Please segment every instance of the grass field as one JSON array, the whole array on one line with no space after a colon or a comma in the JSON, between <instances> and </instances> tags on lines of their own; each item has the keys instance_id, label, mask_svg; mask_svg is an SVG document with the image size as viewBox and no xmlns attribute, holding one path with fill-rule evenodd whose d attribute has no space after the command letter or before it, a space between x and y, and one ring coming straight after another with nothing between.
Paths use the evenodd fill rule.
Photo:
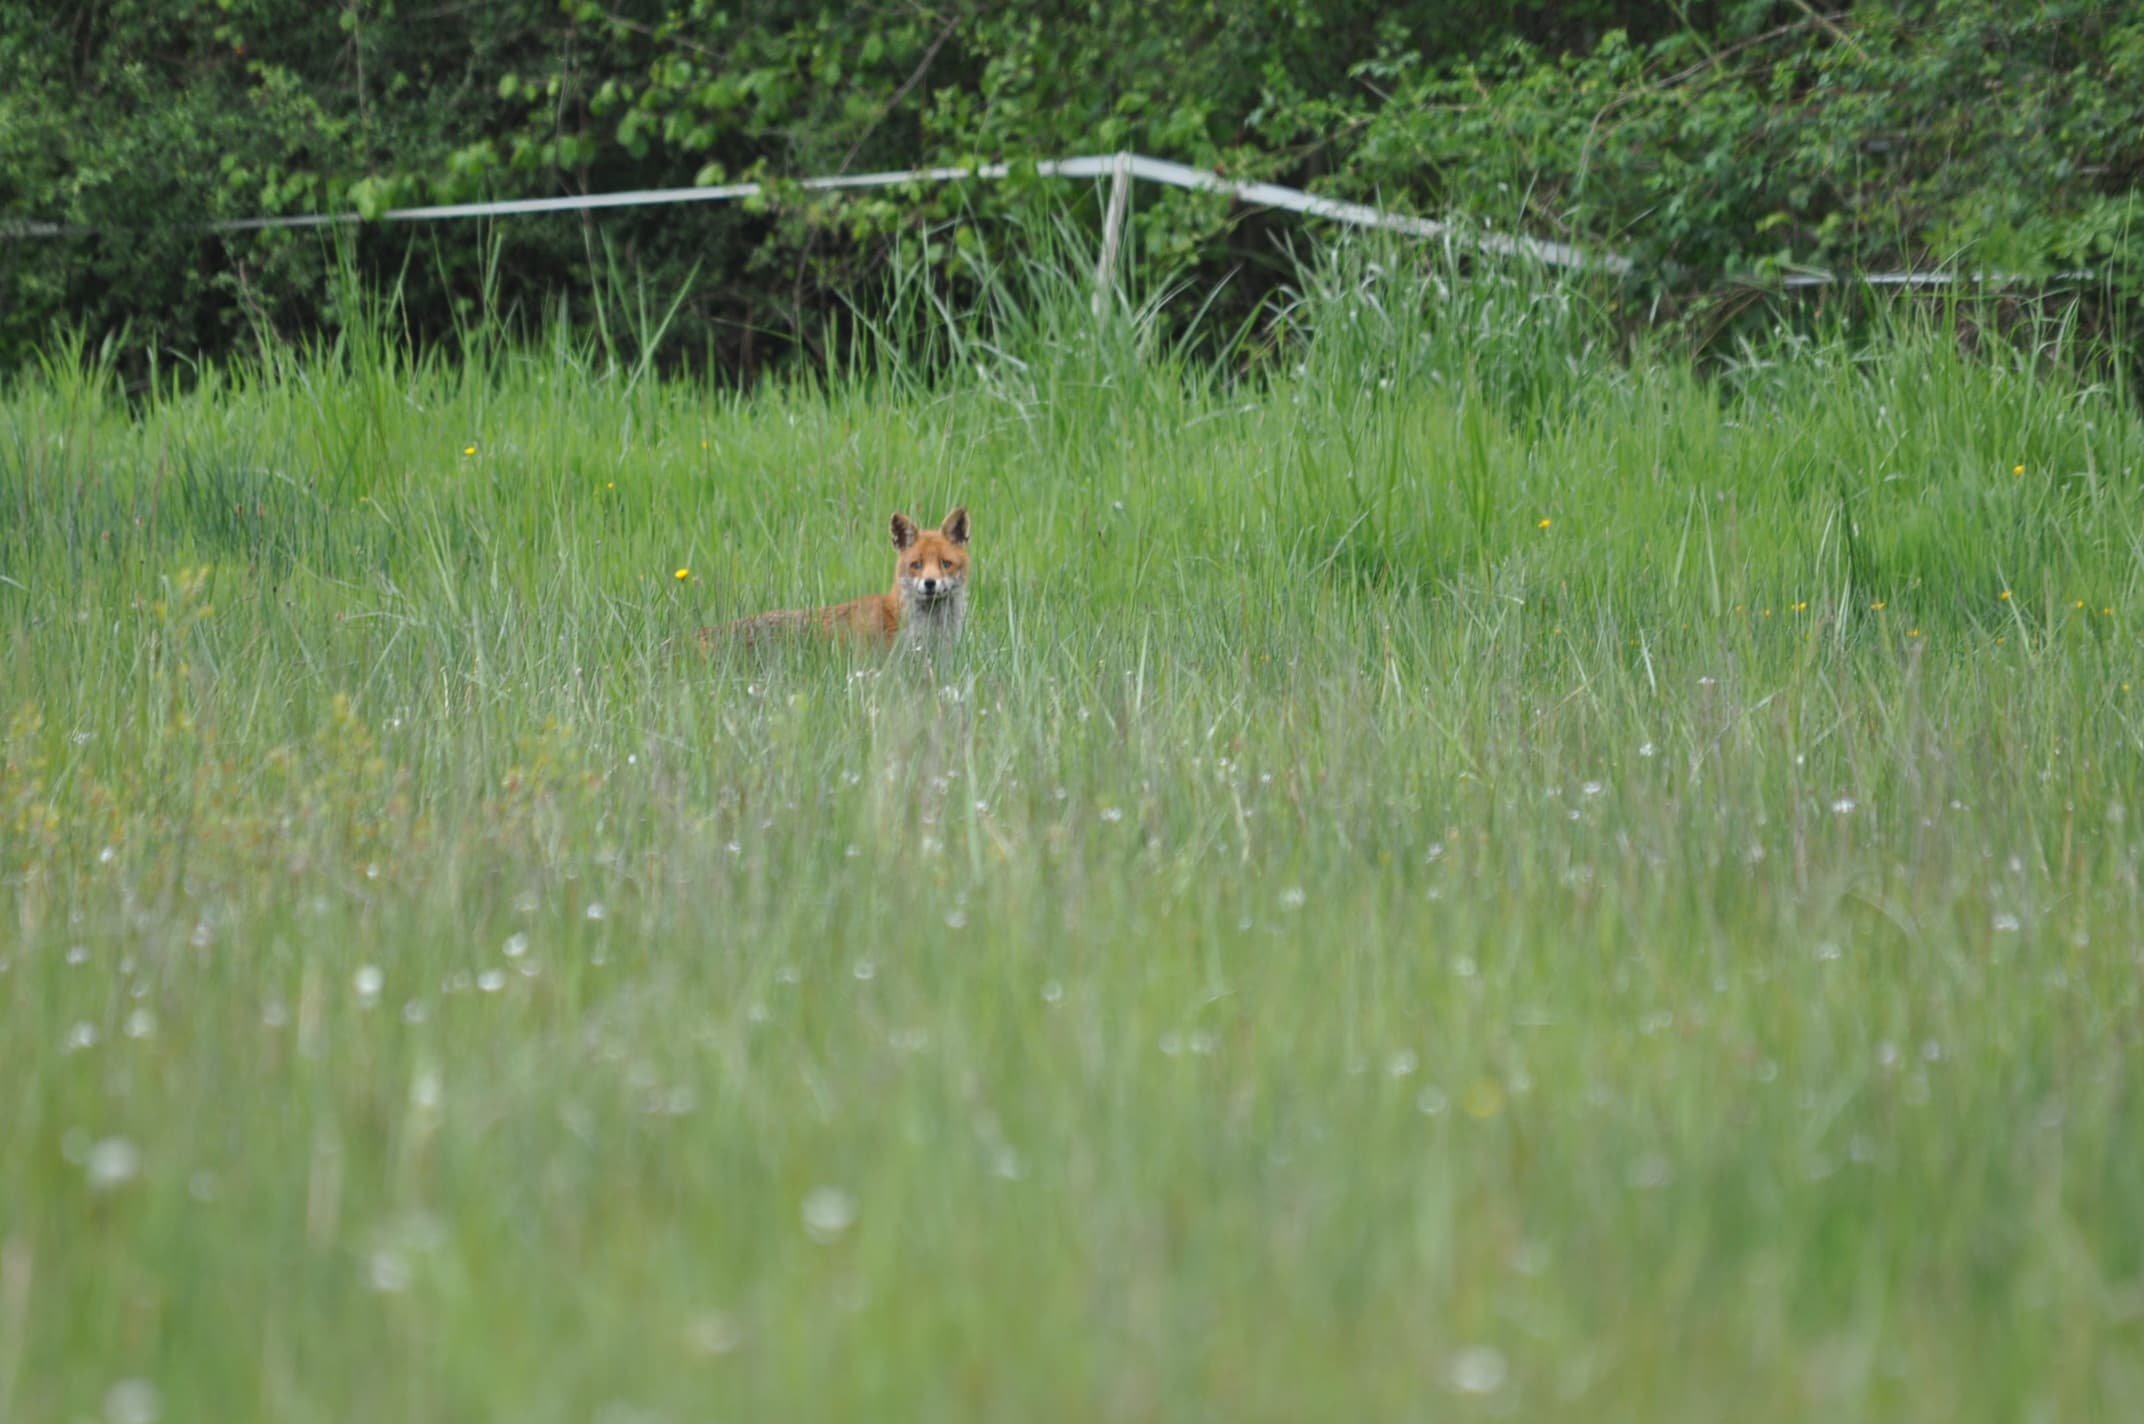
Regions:
<instances>
[{"instance_id":1,"label":"grass field","mask_svg":"<svg viewBox=\"0 0 2144 1424\"><path fill-rule=\"evenodd\" d=\"M1076 283L1024 278L964 313L897 296L887 318L925 332L852 373L733 394L612 364L571 336L412 361L376 335L123 393L104 363L69 351L0 395L0 1418L123 1421L1000 1419L2110 1420L2144 1397L2143 422L2129 396L2064 375L2068 335L1969 349L1943 317L1902 317L1864 341L1776 336L1703 374L1673 354L1625 353L1583 295L1516 280L1397 275L1340 255L1306 271L1299 303L1250 376L1221 377L1166 341L1151 305L1093 325ZM883 589L894 508L934 523L957 500L973 511L976 568L967 641L934 663L815 647L703 661L690 647L702 622Z\"/></svg>"}]
</instances>

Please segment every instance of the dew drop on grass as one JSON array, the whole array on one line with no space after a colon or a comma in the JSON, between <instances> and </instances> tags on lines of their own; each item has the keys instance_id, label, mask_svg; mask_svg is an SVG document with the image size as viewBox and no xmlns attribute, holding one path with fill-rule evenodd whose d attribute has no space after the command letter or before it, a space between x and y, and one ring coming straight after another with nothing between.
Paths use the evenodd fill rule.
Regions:
<instances>
[{"instance_id":1,"label":"dew drop on grass","mask_svg":"<svg viewBox=\"0 0 2144 1424\"><path fill-rule=\"evenodd\" d=\"M1279 900L1282 907L1289 910L1300 910L1307 902L1306 892L1300 887L1289 887L1281 892Z\"/></svg>"},{"instance_id":2,"label":"dew drop on grass","mask_svg":"<svg viewBox=\"0 0 2144 1424\"><path fill-rule=\"evenodd\" d=\"M70 1053L87 1049L95 1046L99 1038L98 1031L94 1025L85 1021L76 1024L69 1029L63 1041L63 1051Z\"/></svg>"},{"instance_id":3,"label":"dew drop on grass","mask_svg":"<svg viewBox=\"0 0 2144 1424\"><path fill-rule=\"evenodd\" d=\"M1553 1255L1551 1248L1543 1241L1522 1241L1513 1250L1510 1257L1510 1264L1513 1270L1522 1275L1536 1277L1545 1273L1552 1263Z\"/></svg>"},{"instance_id":4,"label":"dew drop on grass","mask_svg":"<svg viewBox=\"0 0 2144 1424\"><path fill-rule=\"evenodd\" d=\"M1417 1057L1412 1051L1402 1049L1391 1054L1387 1062L1387 1075L1395 1079L1408 1076L1414 1073L1417 1067Z\"/></svg>"},{"instance_id":5,"label":"dew drop on grass","mask_svg":"<svg viewBox=\"0 0 2144 1424\"><path fill-rule=\"evenodd\" d=\"M70 966L79 966L87 963L90 957L87 947L83 945L74 945L69 948L65 955L65 962Z\"/></svg>"},{"instance_id":6,"label":"dew drop on grass","mask_svg":"<svg viewBox=\"0 0 2144 1424\"><path fill-rule=\"evenodd\" d=\"M409 1287L412 1274L407 1261L399 1252L387 1249L373 1251L368 1259L367 1274L369 1283L374 1290L386 1294L400 1293Z\"/></svg>"},{"instance_id":7,"label":"dew drop on grass","mask_svg":"<svg viewBox=\"0 0 2144 1424\"><path fill-rule=\"evenodd\" d=\"M1664 1154L1648 1153L1642 1155L1631 1164L1627 1174L1627 1181L1632 1188L1638 1190L1654 1190L1667 1186L1672 1179L1672 1165Z\"/></svg>"},{"instance_id":8,"label":"dew drop on grass","mask_svg":"<svg viewBox=\"0 0 2144 1424\"><path fill-rule=\"evenodd\" d=\"M593 901L588 904L584 913L586 918L591 921L604 921L607 917L607 908L601 901Z\"/></svg>"},{"instance_id":9,"label":"dew drop on grass","mask_svg":"<svg viewBox=\"0 0 2144 1424\"><path fill-rule=\"evenodd\" d=\"M529 936L522 932L516 932L508 937L503 946L503 952L509 959L518 959L526 953L529 943Z\"/></svg>"},{"instance_id":10,"label":"dew drop on grass","mask_svg":"<svg viewBox=\"0 0 2144 1424\"><path fill-rule=\"evenodd\" d=\"M476 987L486 993L495 993L504 987L506 980L504 973L498 970L492 969L481 972L476 978Z\"/></svg>"},{"instance_id":11,"label":"dew drop on grass","mask_svg":"<svg viewBox=\"0 0 2144 1424\"><path fill-rule=\"evenodd\" d=\"M807 1236L821 1244L829 1244L845 1233L854 1223L857 1213L857 1203L849 1193L837 1187L820 1186L806 1195L801 1205L801 1217Z\"/></svg>"},{"instance_id":12,"label":"dew drop on grass","mask_svg":"<svg viewBox=\"0 0 2144 1424\"><path fill-rule=\"evenodd\" d=\"M156 1028L156 1020L154 1014L146 1008L136 1008L129 1015L125 1023L125 1034L131 1039L143 1039L153 1036Z\"/></svg>"},{"instance_id":13,"label":"dew drop on grass","mask_svg":"<svg viewBox=\"0 0 2144 1424\"><path fill-rule=\"evenodd\" d=\"M1648 739L1638 749L1638 755L1642 758L1650 758L1656 755L1656 748L1654 743Z\"/></svg>"},{"instance_id":14,"label":"dew drop on grass","mask_svg":"<svg viewBox=\"0 0 2144 1424\"><path fill-rule=\"evenodd\" d=\"M1057 981L1053 979L1044 983L1041 988L1041 997L1045 1003L1054 1005L1062 1000L1063 994L1063 986Z\"/></svg>"},{"instance_id":15,"label":"dew drop on grass","mask_svg":"<svg viewBox=\"0 0 2144 1424\"><path fill-rule=\"evenodd\" d=\"M1503 1387L1508 1377L1508 1363L1501 1352L1490 1346L1477 1345L1464 1348L1454 1354L1448 1366L1448 1378L1452 1389L1462 1394L1487 1395L1495 1393Z\"/></svg>"},{"instance_id":16,"label":"dew drop on grass","mask_svg":"<svg viewBox=\"0 0 2144 1424\"><path fill-rule=\"evenodd\" d=\"M383 973L377 966L363 965L353 975L353 985L363 1007L370 1008L376 1003L383 986Z\"/></svg>"},{"instance_id":17,"label":"dew drop on grass","mask_svg":"<svg viewBox=\"0 0 2144 1424\"><path fill-rule=\"evenodd\" d=\"M2021 922L2018 916L2007 912L1999 912L1992 917L1992 929L1999 933L2015 933L2021 929Z\"/></svg>"},{"instance_id":18,"label":"dew drop on grass","mask_svg":"<svg viewBox=\"0 0 2144 1424\"><path fill-rule=\"evenodd\" d=\"M875 978L876 970L874 962L868 959L857 960L852 969L853 977L861 982L869 982Z\"/></svg>"},{"instance_id":19,"label":"dew drop on grass","mask_svg":"<svg viewBox=\"0 0 2144 1424\"><path fill-rule=\"evenodd\" d=\"M87 1182L92 1190L101 1192L111 1190L130 1182L140 1173L140 1151L126 1138L113 1137L98 1141L89 1149L83 1165Z\"/></svg>"},{"instance_id":20,"label":"dew drop on grass","mask_svg":"<svg viewBox=\"0 0 2144 1424\"><path fill-rule=\"evenodd\" d=\"M1857 803L1852 797L1842 796L1833 800L1830 804L1830 808L1833 813L1839 815L1849 815L1857 809Z\"/></svg>"},{"instance_id":21,"label":"dew drop on grass","mask_svg":"<svg viewBox=\"0 0 2144 1424\"><path fill-rule=\"evenodd\" d=\"M1425 1086L1416 1096L1416 1108L1422 1115L1434 1117L1442 1114L1448 1106L1448 1098L1441 1090L1433 1086Z\"/></svg>"},{"instance_id":22,"label":"dew drop on grass","mask_svg":"<svg viewBox=\"0 0 2144 1424\"><path fill-rule=\"evenodd\" d=\"M106 1392L103 1402L103 1414L106 1424L156 1424L161 1417L161 1400L158 1390L150 1381L136 1378L118 1380Z\"/></svg>"},{"instance_id":23,"label":"dew drop on grass","mask_svg":"<svg viewBox=\"0 0 2144 1424\"><path fill-rule=\"evenodd\" d=\"M688 1347L698 1354L716 1356L730 1354L742 1344L742 1332L732 1317L723 1311L706 1311L696 1316L686 1325L685 1336Z\"/></svg>"}]
</instances>

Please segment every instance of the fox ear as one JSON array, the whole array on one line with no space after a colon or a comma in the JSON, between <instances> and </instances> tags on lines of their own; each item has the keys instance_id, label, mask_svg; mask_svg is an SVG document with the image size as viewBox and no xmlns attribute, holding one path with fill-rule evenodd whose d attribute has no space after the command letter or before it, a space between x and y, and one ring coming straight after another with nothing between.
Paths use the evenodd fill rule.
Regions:
<instances>
[{"instance_id":1,"label":"fox ear","mask_svg":"<svg viewBox=\"0 0 2144 1424\"><path fill-rule=\"evenodd\" d=\"M969 521L967 512L963 506L956 506L944 519L940 532L956 545L966 545L969 540Z\"/></svg>"},{"instance_id":2,"label":"fox ear","mask_svg":"<svg viewBox=\"0 0 2144 1424\"><path fill-rule=\"evenodd\" d=\"M893 545L899 550L905 550L917 540L919 533L917 525L906 514L894 513L891 519L891 532Z\"/></svg>"}]
</instances>

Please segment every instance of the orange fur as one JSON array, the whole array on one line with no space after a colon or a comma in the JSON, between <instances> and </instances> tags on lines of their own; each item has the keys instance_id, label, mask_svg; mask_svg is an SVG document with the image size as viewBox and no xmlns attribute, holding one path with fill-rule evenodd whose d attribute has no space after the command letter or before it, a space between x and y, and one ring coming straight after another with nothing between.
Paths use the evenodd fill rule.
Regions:
<instances>
[{"instance_id":1,"label":"orange fur","mask_svg":"<svg viewBox=\"0 0 2144 1424\"><path fill-rule=\"evenodd\" d=\"M967 574L969 569L968 518L965 508L955 507L936 530L920 530L904 513L891 516L890 528L897 555L891 591L817 609L772 611L698 632L703 650L732 638L751 643L800 631L853 638L862 643L889 646L906 635L915 643L956 639L964 622Z\"/></svg>"}]
</instances>

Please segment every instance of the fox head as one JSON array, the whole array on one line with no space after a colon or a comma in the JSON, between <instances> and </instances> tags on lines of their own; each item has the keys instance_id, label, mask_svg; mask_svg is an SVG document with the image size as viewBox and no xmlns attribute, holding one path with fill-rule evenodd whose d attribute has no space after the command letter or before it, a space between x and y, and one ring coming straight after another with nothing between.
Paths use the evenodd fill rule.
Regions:
<instances>
[{"instance_id":1,"label":"fox head","mask_svg":"<svg viewBox=\"0 0 2144 1424\"><path fill-rule=\"evenodd\" d=\"M909 608L922 610L957 600L964 590L969 567L969 522L965 507L955 507L936 530L921 530L906 514L896 513L891 518L892 540L897 551L896 588Z\"/></svg>"}]
</instances>

